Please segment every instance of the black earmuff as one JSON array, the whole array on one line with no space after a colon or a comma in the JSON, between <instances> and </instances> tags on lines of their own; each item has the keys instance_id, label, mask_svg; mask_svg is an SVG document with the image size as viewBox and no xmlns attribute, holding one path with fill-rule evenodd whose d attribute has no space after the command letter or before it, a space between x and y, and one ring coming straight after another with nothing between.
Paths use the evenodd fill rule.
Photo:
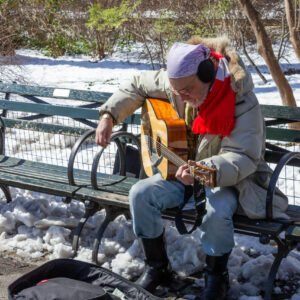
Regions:
<instances>
[{"instance_id":1,"label":"black earmuff","mask_svg":"<svg viewBox=\"0 0 300 300\"><path fill-rule=\"evenodd\" d=\"M215 74L215 67L213 61L209 58L200 63L198 67L197 74L198 77L202 82L207 83L211 82L214 78Z\"/></svg>"}]
</instances>

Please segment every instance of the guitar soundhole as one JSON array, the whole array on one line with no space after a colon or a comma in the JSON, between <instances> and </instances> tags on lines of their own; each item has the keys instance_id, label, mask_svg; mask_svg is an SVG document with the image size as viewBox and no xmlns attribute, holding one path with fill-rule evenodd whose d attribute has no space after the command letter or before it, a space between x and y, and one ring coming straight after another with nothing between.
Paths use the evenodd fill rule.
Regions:
<instances>
[{"instance_id":1,"label":"guitar soundhole","mask_svg":"<svg viewBox=\"0 0 300 300\"><path fill-rule=\"evenodd\" d=\"M156 151L159 158L161 155L161 140L159 136L158 136L156 140Z\"/></svg>"}]
</instances>

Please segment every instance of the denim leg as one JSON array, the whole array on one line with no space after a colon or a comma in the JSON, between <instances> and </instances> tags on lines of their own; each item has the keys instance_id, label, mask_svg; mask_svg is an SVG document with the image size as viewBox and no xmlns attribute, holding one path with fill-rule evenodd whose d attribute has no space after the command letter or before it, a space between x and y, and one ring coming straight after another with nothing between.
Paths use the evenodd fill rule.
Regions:
<instances>
[{"instance_id":1,"label":"denim leg","mask_svg":"<svg viewBox=\"0 0 300 300\"><path fill-rule=\"evenodd\" d=\"M159 173L153 176L142 180L133 185L129 193L130 210L132 217L134 234L139 238L155 238L161 235L163 231L163 225L161 216L161 212L166 209L178 206L184 201L184 185L176 180L164 180Z\"/></svg>"},{"instance_id":2,"label":"denim leg","mask_svg":"<svg viewBox=\"0 0 300 300\"><path fill-rule=\"evenodd\" d=\"M207 255L214 256L220 256L230 251L234 246L234 230L232 218L238 206L238 195L236 190L231 187L219 187L212 189L206 189L207 202L206 205L207 213L203 219L202 225L200 226L201 234L201 240L204 251Z\"/></svg>"}]
</instances>

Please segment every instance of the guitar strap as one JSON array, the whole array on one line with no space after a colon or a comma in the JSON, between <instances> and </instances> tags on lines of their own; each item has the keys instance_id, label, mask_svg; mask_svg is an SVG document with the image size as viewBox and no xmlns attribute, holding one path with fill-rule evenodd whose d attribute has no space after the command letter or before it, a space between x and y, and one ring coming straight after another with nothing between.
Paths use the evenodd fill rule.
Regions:
<instances>
[{"instance_id":1,"label":"guitar strap","mask_svg":"<svg viewBox=\"0 0 300 300\"><path fill-rule=\"evenodd\" d=\"M200 183L196 180L194 180L194 184L193 185L185 186L184 200L183 204L179 207L175 217L175 224L177 229L180 234L188 234L192 233L195 229L201 225L202 223L203 218L207 211L206 210L206 196L205 189L204 185ZM189 200L192 195L194 195L195 209L195 220L192 229L188 231L185 225L182 217L182 213L183 209Z\"/></svg>"}]
</instances>

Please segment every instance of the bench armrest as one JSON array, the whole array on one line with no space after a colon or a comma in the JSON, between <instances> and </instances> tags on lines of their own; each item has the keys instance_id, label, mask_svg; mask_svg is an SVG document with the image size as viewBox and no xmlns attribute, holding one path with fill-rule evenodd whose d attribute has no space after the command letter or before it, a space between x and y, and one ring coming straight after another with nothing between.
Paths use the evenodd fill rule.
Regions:
<instances>
[{"instance_id":1,"label":"bench armrest","mask_svg":"<svg viewBox=\"0 0 300 300\"><path fill-rule=\"evenodd\" d=\"M276 186L277 181L280 173L284 166L288 164L289 161L296 158L296 159L300 159L300 152L290 152L284 154L279 161L275 169L272 174L267 191L266 202L266 219L269 220L273 219L273 198Z\"/></svg>"},{"instance_id":2,"label":"bench armrest","mask_svg":"<svg viewBox=\"0 0 300 300\"><path fill-rule=\"evenodd\" d=\"M69 158L68 167L68 180L70 185L76 185L74 178L74 163L76 155L80 147L84 142L84 141L92 135L95 134L96 129L91 129L93 130L89 130L78 139L72 148L71 153Z\"/></svg>"},{"instance_id":3,"label":"bench armrest","mask_svg":"<svg viewBox=\"0 0 300 300\"><path fill-rule=\"evenodd\" d=\"M139 158L141 161L141 153L140 140L134 134L124 131L117 131L111 135L111 142L115 142L119 151L120 167L121 173L119 174L125 176L126 170L125 171L126 159L126 154L124 151L120 140L124 139L128 139L134 143L137 146L139 154ZM97 182L97 171L100 158L103 152L104 148L102 148L96 155L94 158L92 166L91 175L91 182L92 186L95 190L99 188ZM141 178L143 173L143 169L141 166L140 174L139 178Z\"/></svg>"}]
</instances>

